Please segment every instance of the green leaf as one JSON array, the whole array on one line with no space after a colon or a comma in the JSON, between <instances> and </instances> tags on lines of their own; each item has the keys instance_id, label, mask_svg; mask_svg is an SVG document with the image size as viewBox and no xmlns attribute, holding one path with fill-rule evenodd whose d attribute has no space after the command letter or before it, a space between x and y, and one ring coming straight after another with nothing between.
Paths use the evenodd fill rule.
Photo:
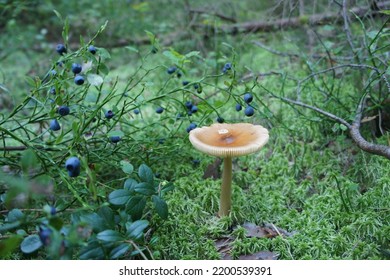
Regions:
<instances>
[{"instance_id":1,"label":"green leaf","mask_svg":"<svg viewBox=\"0 0 390 280\"><path fill-rule=\"evenodd\" d=\"M114 130L112 131L111 131L108 133L107 134L108 137L118 136L122 138L123 136L124 138L125 133L120 130Z\"/></svg>"},{"instance_id":2,"label":"green leaf","mask_svg":"<svg viewBox=\"0 0 390 280\"><path fill-rule=\"evenodd\" d=\"M125 49L127 49L133 52L139 53L139 50L134 47L130 46L126 46Z\"/></svg>"},{"instance_id":3,"label":"green leaf","mask_svg":"<svg viewBox=\"0 0 390 280\"><path fill-rule=\"evenodd\" d=\"M108 197L109 202L114 205L122 205L126 204L129 200L131 196L131 194L128 190L124 189L118 189L120 190L116 190L110 193Z\"/></svg>"},{"instance_id":4,"label":"green leaf","mask_svg":"<svg viewBox=\"0 0 390 280\"><path fill-rule=\"evenodd\" d=\"M100 217L101 217L105 224L105 227L108 228L114 228L115 226L115 216L113 210L109 207L105 206L101 208L97 212Z\"/></svg>"},{"instance_id":5,"label":"green leaf","mask_svg":"<svg viewBox=\"0 0 390 280\"><path fill-rule=\"evenodd\" d=\"M60 231L63 225L63 223L62 219L56 216L55 217L51 217L49 221L49 225L59 231Z\"/></svg>"},{"instance_id":6,"label":"green leaf","mask_svg":"<svg viewBox=\"0 0 390 280\"><path fill-rule=\"evenodd\" d=\"M132 164L127 161L123 160L120 162L122 170L124 173L131 174L133 172L134 168Z\"/></svg>"},{"instance_id":7,"label":"green leaf","mask_svg":"<svg viewBox=\"0 0 390 280\"><path fill-rule=\"evenodd\" d=\"M135 188L138 184L139 183L135 180L130 178L131 179L127 179L124 184L124 189L129 190L131 192L135 190Z\"/></svg>"},{"instance_id":8,"label":"green leaf","mask_svg":"<svg viewBox=\"0 0 390 280\"><path fill-rule=\"evenodd\" d=\"M143 231L149 226L149 222L146 220L139 220L132 223L127 223L126 225L127 233L127 237L129 237L131 239L136 240L141 238L143 234Z\"/></svg>"},{"instance_id":9,"label":"green leaf","mask_svg":"<svg viewBox=\"0 0 390 280\"><path fill-rule=\"evenodd\" d=\"M131 198L126 205L126 213L130 215L132 215L131 216L133 220L137 220L141 218L143 213L143 211L146 205L146 201L145 197L141 196L135 196Z\"/></svg>"},{"instance_id":10,"label":"green leaf","mask_svg":"<svg viewBox=\"0 0 390 280\"><path fill-rule=\"evenodd\" d=\"M380 13L388 15L390 15L390 10L381 10Z\"/></svg>"},{"instance_id":11,"label":"green leaf","mask_svg":"<svg viewBox=\"0 0 390 280\"><path fill-rule=\"evenodd\" d=\"M108 242L115 242L124 240L124 239L120 233L116 231L112 230L105 230L97 234L97 239L101 241Z\"/></svg>"},{"instance_id":12,"label":"green leaf","mask_svg":"<svg viewBox=\"0 0 390 280\"><path fill-rule=\"evenodd\" d=\"M97 87L101 85L102 83L103 85L103 79L100 75L94 74L88 74L87 77L88 82L92 85Z\"/></svg>"},{"instance_id":13,"label":"green leaf","mask_svg":"<svg viewBox=\"0 0 390 280\"><path fill-rule=\"evenodd\" d=\"M141 194L148 196L152 195L156 192L154 188L153 184L149 183L141 182L143 183L139 183L134 187L134 191Z\"/></svg>"},{"instance_id":14,"label":"green leaf","mask_svg":"<svg viewBox=\"0 0 390 280\"><path fill-rule=\"evenodd\" d=\"M110 259L116 259L124 255L132 246L130 244L126 243L122 243L116 247L112 250L111 249L110 255Z\"/></svg>"},{"instance_id":15,"label":"green leaf","mask_svg":"<svg viewBox=\"0 0 390 280\"><path fill-rule=\"evenodd\" d=\"M7 222L11 223L22 219L24 216L24 215L20 209L13 209L8 213L7 218Z\"/></svg>"},{"instance_id":16,"label":"green leaf","mask_svg":"<svg viewBox=\"0 0 390 280\"><path fill-rule=\"evenodd\" d=\"M25 237L20 246L22 252L28 254L33 252L39 249L43 245L38 235L34 234L36 235L32 235Z\"/></svg>"},{"instance_id":17,"label":"green leaf","mask_svg":"<svg viewBox=\"0 0 390 280\"><path fill-rule=\"evenodd\" d=\"M19 245L21 241L22 237L17 235L14 235L4 240L0 241L0 258L7 258L7 256L13 252Z\"/></svg>"},{"instance_id":18,"label":"green leaf","mask_svg":"<svg viewBox=\"0 0 390 280\"><path fill-rule=\"evenodd\" d=\"M152 199L153 203L157 213L162 219L167 219L168 217L168 208L167 204L160 196L154 195L153 194Z\"/></svg>"},{"instance_id":19,"label":"green leaf","mask_svg":"<svg viewBox=\"0 0 390 280\"><path fill-rule=\"evenodd\" d=\"M154 175L152 171L147 165L143 164L141 164L138 171L138 174L140 178L143 182L153 183L154 179Z\"/></svg>"},{"instance_id":20,"label":"green leaf","mask_svg":"<svg viewBox=\"0 0 390 280\"><path fill-rule=\"evenodd\" d=\"M102 59L103 60L110 59L111 57L110 53L104 48L99 48L99 52L100 56Z\"/></svg>"},{"instance_id":21,"label":"green leaf","mask_svg":"<svg viewBox=\"0 0 390 280\"><path fill-rule=\"evenodd\" d=\"M82 260L89 260L94 259L101 260L105 258L104 252L100 244L95 240L91 242L89 242L87 246L82 248L80 252L79 258Z\"/></svg>"},{"instance_id":22,"label":"green leaf","mask_svg":"<svg viewBox=\"0 0 390 280\"><path fill-rule=\"evenodd\" d=\"M199 57L200 53L199 51L192 51L188 53L184 56L187 58L193 57L194 56Z\"/></svg>"},{"instance_id":23,"label":"green leaf","mask_svg":"<svg viewBox=\"0 0 390 280\"><path fill-rule=\"evenodd\" d=\"M21 160L21 166L24 172L28 172L28 170L32 168L36 168L38 164L38 160L35 152L31 149L26 149L28 150L24 151Z\"/></svg>"},{"instance_id":24,"label":"green leaf","mask_svg":"<svg viewBox=\"0 0 390 280\"><path fill-rule=\"evenodd\" d=\"M80 220L83 222L85 222L90 225L95 232L98 232L103 230L106 228L105 225L104 220L96 213L91 213L89 214L80 216Z\"/></svg>"},{"instance_id":25,"label":"green leaf","mask_svg":"<svg viewBox=\"0 0 390 280\"><path fill-rule=\"evenodd\" d=\"M16 222L8 223L7 223L0 225L0 233L5 232L6 232L15 228L19 227L21 224L21 222L19 221L14 221Z\"/></svg>"},{"instance_id":26,"label":"green leaf","mask_svg":"<svg viewBox=\"0 0 390 280\"><path fill-rule=\"evenodd\" d=\"M59 18L61 22L63 22L63 18L61 14L56 10L53 10L53 11L58 18Z\"/></svg>"}]
</instances>

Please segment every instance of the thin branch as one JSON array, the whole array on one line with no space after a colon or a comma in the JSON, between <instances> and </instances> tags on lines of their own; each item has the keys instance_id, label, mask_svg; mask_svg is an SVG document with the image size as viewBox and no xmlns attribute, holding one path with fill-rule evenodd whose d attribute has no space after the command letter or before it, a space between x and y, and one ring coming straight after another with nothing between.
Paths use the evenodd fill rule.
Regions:
<instances>
[{"instance_id":1,"label":"thin branch","mask_svg":"<svg viewBox=\"0 0 390 280\"><path fill-rule=\"evenodd\" d=\"M347 13L347 0L343 0L342 7L342 12L344 23L344 30L346 34L347 40L353 53L355 53L355 49L354 45L352 41L352 36L351 31L349 25L349 19Z\"/></svg>"},{"instance_id":2,"label":"thin branch","mask_svg":"<svg viewBox=\"0 0 390 280\"><path fill-rule=\"evenodd\" d=\"M323 110L317 107L298 101L283 97L279 97L274 95L273 96L285 102L300 106L301 107L307 108L314 111L319 113L337 122L344 125L349 129L353 126L352 125L342 118L337 116L333 114Z\"/></svg>"},{"instance_id":3,"label":"thin branch","mask_svg":"<svg viewBox=\"0 0 390 280\"><path fill-rule=\"evenodd\" d=\"M197 9L191 8L190 10L189 8L189 13L206 14L218 17L226 21L233 22L231 23L235 23L238 21L235 18L229 17L223 14L219 13L215 11L211 11L203 9Z\"/></svg>"}]
</instances>

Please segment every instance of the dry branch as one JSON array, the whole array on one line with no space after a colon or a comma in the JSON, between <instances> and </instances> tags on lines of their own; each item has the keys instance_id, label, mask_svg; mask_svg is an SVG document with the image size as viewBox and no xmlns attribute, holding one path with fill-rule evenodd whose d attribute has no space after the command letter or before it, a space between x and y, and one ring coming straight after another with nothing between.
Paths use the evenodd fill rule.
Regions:
<instances>
[{"instance_id":1,"label":"dry branch","mask_svg":"<svg viewBox=\"0 0 390 280\"><path fill-rule=\"evenodd\" d=\"M237 33L268 32L277 30L285 28L295 28L300 27L304 24L315 25L320 25L325 24L331 22L343 22L343 17L340 17L340 13L328 12L323 13L311 15L312 16L307 16L287 18L269 21L256 21L240 23L228 25L223 25L219 27L219 30L224 33L233 34ZM354 14L359 17L376 14L380 11L374 10L368 6L363 7L355 7L350 9L350 12ZM377 3L378 9L389 9L390 5L390 1L385 1Z\"/></svg>"}]
</instances>

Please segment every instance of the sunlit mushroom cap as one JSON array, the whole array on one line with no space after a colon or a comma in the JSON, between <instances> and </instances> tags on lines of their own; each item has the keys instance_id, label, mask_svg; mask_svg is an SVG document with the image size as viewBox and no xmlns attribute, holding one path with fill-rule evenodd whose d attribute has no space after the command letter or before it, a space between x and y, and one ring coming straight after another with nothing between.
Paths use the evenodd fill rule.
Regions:
<instances>
[{"instance_id":1,"label":"sunlit mushroom cap","mask_svg":"<svg viewBox=\"0 0 390 280\"><path fill-rule=\"evenodd\" d=\"M235 157L252 153L261 149L267 142L269 138L268 130L260 125L255 125L247 123L241 123L231 124L223 123L221 124L217 123L210 126L197 128L191 131L190 130L189 140L196 149L209 155L223 157Z\"/></svg>"}]
</instances>

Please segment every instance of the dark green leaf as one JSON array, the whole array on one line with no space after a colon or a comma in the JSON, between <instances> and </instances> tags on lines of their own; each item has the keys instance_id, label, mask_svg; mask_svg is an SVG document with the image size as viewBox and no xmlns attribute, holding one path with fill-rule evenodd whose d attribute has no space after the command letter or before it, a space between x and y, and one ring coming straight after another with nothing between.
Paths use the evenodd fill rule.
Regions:
<instances>
[{"instance_id":1,"label":"dark green leaf","mask_svg":"<svg viewBox=\"0 0 390 280\"><path fill-rule=\"evenodd\" d=\"M152 184L143 182L144 183L138 183L134 188L135 192L148 196L152 195L156 192L153 185Z\"/></svg>"},{"instance_id":2,"label":"dark green leaf","mask_svg":"<svg viewBox=\"0 0 390 280\"><path fill-rule=\"evenodd\" d=\"M22 219L24 216L24 215L20 209L13 209L8 213L7 218L7 222L11 223Z\"/></svg>"},{"instance_id":3,"label":"dark green leaf","mask_svg":"<svg viewBox=\"0 0 390 280\"><path fill-rule=\"evenodd\" d=\"M134 190L138 183L136 180L132 179L127 179L124 184L124 189L131 191L135 191Z\"/></svg>"},{"instance_id":4,"label":"dark green leaf","mask_svg":"<svg viewBox=\"0 0 390 280\"><path fill-rule=\"evenodd\" d=\"M0 241L0 258L5 258L16 249L19 245L22 238L21 236L15 235L4 240Z\"/></svg>"},{"instance_id":5,"label":"dark green leaf","mask_svg":"<svg viewBox=\"0 0 390 280\"><path fill-rule=\"evenodd\" d=\"M108 197L109 202L114 205L123 205L127 203L131 196L131 194L128 190L124 189L118 189L120 190L116 190L110 193Z\"/></svg>"},{"instance_id":6,"label":"dark green leaf","mask_svg":"<svg viewBox=\"0 0 390 280\"><path fill-rule=\"evenodd\" d=\"M143 164L141 164L138 171L138 174L141 180L144 182L152 183L154 180L154 175L152 171L147 165Z\"/></svg>"},{"instance_id":7,"label":"dark green leaf","mask_svg":"<svg viewBox=\"0 0 390 280\"><path fill-rule=\"evenodd\" d=\"M59 231L60 231L63 225L63 223L62 219L56 216L52 217L51 217L49 221L49 225Z\"/></svg>"},{"instance_id":8,"label":"dark green leaf","mask_svg":"<svg viewBox=\"0 0 390 280\"><path fill-rule=\"evenodd\" d=\"M131 239L136 240L142 237L143 233L144 230L149 226L149 222L146 220L139 220L132 223L127 223L126 226L127 232L127 236Z\"/></svg>"},{"instance_id":9,"label":"dark green leaf","mask_svg":"<svg viewBox=\"0 0 390 280\"><path fill-rule=\"evenodd\" d=\"M144 209L146 204L146 199L142 196L135 196L131 198L126 205L126 214L127 212L131 216L133 220L137 220L141 218Z\"/></svg>"},{"instance_id":10,"label":"dark green leaf","mask_svg":"<svg viewBox=\"0 0 390 280\"><path fill-rule=\"evenodd\" d=\"M168 217L168 208L167 204L160 196L154 195L153 194L152 199L153 203L157 213L163 219L167 219Z\"/></svg>"},{"instance_id":11,"label":"dark green leaf","mask_svg":"<svg viewBox=\"0 0 390 280\"><path fill-rule=\"evenodd\" d=\"M80 216L80 220L83 222L85 222L90 225L95 232L99 232L104 230L106 228L105 225L104 220L96 213L93 213L89 214Z\"/></svg>"},{"instance_id":12,"label":"dark green leaf","mask_svg":"<svg viewBox=\"0 0 390 280\"><path fill-rule=\"evenodd\" d=\"M27 236L22 242L20 246L22 252L28 254L33 252L37 250L43 245L38 235L29 235L31 236Z\"/></svg>"},{"instance_id":13,"label":"dark green leaf","mask_svg":"<svg viewBox=\"0 0 390 280\"><path fill-rule=\"evenodd\" d=\"M6 232L15 228L19 227L21 224L21 222L20 221L16 221L11 223L6 223L2 225L0 225L0 233L5 232Z\"/></svg>"},{"instance_id":14,"label":"dark green leaf","mask_svg":"<svg viewBox=\"0 0 390 280\"><path fill-rule=\"evenodd\" d=\"M101 208L100 208L97 213L104 221L106 229L107 228L114 228L115 226L115 217L114 213L110 207L105 206Z\"/></svg>"},{"instance_id":15,"label":"dark green leaf","mask_svg":"<svg viewBox=\"0 0 390 280\"><path fill-rule=\"evenodd\" d=\"M112 230L105 230L97 234L97 239L101 241L109 242L113 242L120 241L124 239L120 233L116 231Z\"/></svg>"},{"instance_id":16,"label":"dark green leaf","mask_svg":"<svg viewBox=\"0 0 390 280\"><path fill-rule=\"evenodd\" d=\"M80 259L85 260L97 259L100 260L105 258L104 252L100 244L96 241L91 241L93 242L89 242L87 246L81 249L79 257Z\"/></svg>"},{"instance_id":17,"label":"dark green leaf","mask_svg":"<svg viewBox=\"0 0 390 280\"><path fill-rule=\"evenodd\" d=\"M115 248L111 250L110 255L110 259L116 259L122 256L130 249L131 249L131 245L127 243L122 243L116 247Z\"/></svg>"}]
</instances>

